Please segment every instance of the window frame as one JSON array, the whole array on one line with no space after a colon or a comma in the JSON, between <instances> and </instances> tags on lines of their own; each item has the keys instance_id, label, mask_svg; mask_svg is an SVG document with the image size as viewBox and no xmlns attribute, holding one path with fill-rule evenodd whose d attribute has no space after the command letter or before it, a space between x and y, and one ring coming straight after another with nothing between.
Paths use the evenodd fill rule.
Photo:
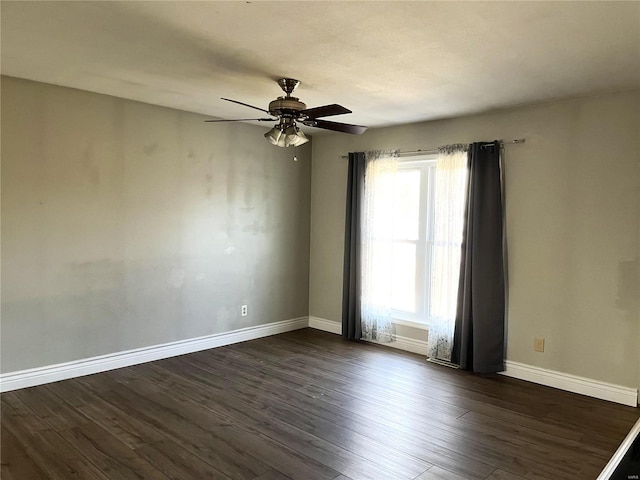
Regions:
<instances>
[{"instance_id":1,"label":"window frame","mask_svg":"<svg viewBox=\"0 0 640 480\"><path fill-rule=\"evenodd\" d=\"M418 240L394 240L394 243L414 243L416 247L416 265L415 292L416 298L415 313L392 308L391 312L393 324L428 330L428 316L430 297L434 238L433 231L435 208L435 171L437 159L437 154L422 154L402 157L398 159L397 171L420 169L420 187Z\"/></svg>"}]
</instances>

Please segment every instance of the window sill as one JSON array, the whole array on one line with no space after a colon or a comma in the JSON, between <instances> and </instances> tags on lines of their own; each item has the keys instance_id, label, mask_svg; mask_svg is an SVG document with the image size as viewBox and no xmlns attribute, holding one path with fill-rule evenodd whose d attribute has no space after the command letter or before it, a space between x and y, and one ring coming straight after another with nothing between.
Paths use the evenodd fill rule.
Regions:
<instances>
[{"instance_id":1,"label":"window sill","mask_svg":"<svg viewBox=\"0 0 640 480\"><path fill-rule=\"evenodd\" d=\"M424 330L428 330L428 325L424 323L408 320L396 318L393 318L392 321L393 324L398 325Z\"/></svg>"}]
</instances>

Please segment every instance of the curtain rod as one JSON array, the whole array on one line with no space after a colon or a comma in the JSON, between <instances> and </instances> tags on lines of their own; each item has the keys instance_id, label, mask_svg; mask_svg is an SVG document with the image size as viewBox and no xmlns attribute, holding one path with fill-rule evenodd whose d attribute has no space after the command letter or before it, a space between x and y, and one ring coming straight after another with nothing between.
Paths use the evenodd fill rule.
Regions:
<instances>
[{"instance_id":1,"label":"curtain rod","mask_svg":"<svg viewBox=\"0 0 640 480\"><path fill-rule=\"evenodd\" d=\"M398 156L409 156L419 154L429 154L438 153L439 150L437 148L433 149L421 149L410 151L398 151ZM506 141L502 140L498 140L501 148L502 148L507 144L520 144L525 143L525 138L515 139ZM342 155L341 158L344 159L348 159L348 155ZM493 143L488 143L481 146L489 146L493 145Z\"/></svg>"}]
</instances>

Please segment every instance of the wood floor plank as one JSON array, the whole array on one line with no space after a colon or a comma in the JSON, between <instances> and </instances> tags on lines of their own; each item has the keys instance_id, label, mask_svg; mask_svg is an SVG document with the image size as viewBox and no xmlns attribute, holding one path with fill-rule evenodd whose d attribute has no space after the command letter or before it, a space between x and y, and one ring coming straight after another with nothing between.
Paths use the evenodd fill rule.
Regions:
<instances>
[{"instance_id":1,"label":"wood floor plank","mask_svg":"<svg viewBox=\"0 0 640 480\"><path fill-rule=\"evenodd\" d=\"M259 476L252 480L291 480L291 477L286 476L283 474L279 472L275 471L266 472L266 473ZM338 478L340 477L335 477Z\"/></svg>"},{"instance_id":2,"label":"wood floor plank","mask_svg":"<svg viewBox=\"0 0 640 480\"><path fill-rule=\"evenodd\" d=\"M170 440L163 440L137 448L135 452L172 480L199 479L220 480L231 480L229 477L183 447L175 442Z\"/></svg>"},{"instance_id":3,"label":"wood floor plank","mask_svg":"<svg viewBox=\"0 0 640 480\"><path fill-rule=\"evenodd\" d=\"M595 477L640 415L640 410L617 405L497 375L483 376L426 363L422 356L365 343L344 341L341 337L308 328L266 338L0 395L2 436L1 475L8 480L130 479L315 480L558 480Z\"/></svg>"},{"instance_id":4,"label":"wood floor plank","mask_svg":"<svg viewBox=\"0 0 640 480\"><path fill-rule=\"evenodd\" d=\"M63 430L85 425L90 422L87 418L78 411L70 406L56 395L51 390L47 385L40 388L29 388L21 391L20 400L46 425L55 430Z\"/></svg>"},{"instance_id":5,"label":"wood floor plank","mask_svg":"<svg viewBox=\"0 0 640 480\"><path fill-rule=\"evenodd\" d=\"M62 432L65 440L110 478L118 478L122 480L137 480L141 478L153 480L170 480L163 473L154 467L143 458L118 440L97 424L88 423L80 427L75 427Z\"/></svg>"},{"instance_id":6,"label":"wood floor plank","mask_svg":"<svg viewBox=\"0 0 640 480\"><path fill-rule=\"evenodd\" d=\"M21 430L23 429L32 432L43 430L49 430L51 426L40 420L24 403L21 399L23 392L8 392L1 395L2 402L0 412L2 414L2 420L10 420L22 426Z\"/></svg>"},{"instance_id":7,"label":"wood floor plank","mask_svg":"<svg viewBox=\"0 0 640 480\"><path fill-rule=\"evenodd\" d=\"M443 469L436 466L434 466L428 470L414 480L468 480L468 478L464 477Z\"/></svg>"},{"instance_id":8,"label":"wood floor plank","mask_svg":"<svg viewBox=\"0 0 640 480\"><path fill-rule=\"evenodd\" d=\"M30 456L20 441L9 431L2 427L0 437L1 458L0 477L6 480L18 480L22 479L37 480L46 480L47 477Z\"/></svg>"},{"instance_id":9,"label":"wood floor plank","mask_svg":"<svg viewBox=\"0 0 640 480\"><path fill-rule=\"evenodd\" d=\"M487 477L487 479L485 480L527 480L522 477L506 472L502 470L496 470L491 476ZM584 478L593 478L595 479L597 477L581 477Z\"/></svg>"}]
</instances>

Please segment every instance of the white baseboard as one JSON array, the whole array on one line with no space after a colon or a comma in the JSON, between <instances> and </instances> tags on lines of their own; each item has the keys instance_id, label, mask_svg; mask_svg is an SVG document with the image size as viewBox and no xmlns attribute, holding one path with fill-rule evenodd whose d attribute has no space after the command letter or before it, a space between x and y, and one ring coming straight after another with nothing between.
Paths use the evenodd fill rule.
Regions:
<instances>
[{"instance_id":1,"label":"white baseboard","mask_svg":"<svg viewBox=\"0 0 640 480\"><path fill-rule=\"evenodd\" d=\"M382 346L389 347L422 355L426 357L427 353L427 341L418 340L407 337L396 335L394 335L394 341L392 342L385 343L374 341L368 341Z\"/></svg>"},{"instance_id":2,"label":"white baseboard","mask_svg":"<svg viewBox=\"0 0 640 480\"><path fill-rule=\"evenodd\" d=\"M638 407L638 389L612 384L591 379L551 370L511 361L506 361L506 371L501 373L507 376L563 390L634 407Z\"/></svg>"},{"instance_id":3,"label":"white baseboard","mask_svg":"<svg viewBox=\"0 0 640 480\"><path fill-rule=\"evenodd\" d=\"M383 343L372 341L370 342L385 346L395 348L402 350L424 355L426 356L427 350L427 341L418 340L407 337L396 335L394 338L395 342ZM309 327L335 334L342 334L342 327L340 323L317 317L309 316Z\"/></svg>"},{"instance_id":4,"label":"white baseboard","mask_svg":"<svg viewBox=\"0 0 640 480\"><path fill-rule=\"evenodd\" d=\"M501 373L504 375L538 384L613 402L635 407L638 407L638 390L633 388L608 383L586 378L511 361L506 361L506 371ZM424 355L427 355L427 342L406 337L396 336L396 342L379 344ZM337 334L341 334L341 324L336 322L316 317L309 317L309 327Z\"/></svg>"},{"instance_id":5,"label":"white baseboard","mask_svg":"<svg viewBox=\"0 0 640 480\"><path fill-rule=\"evenodd\" d=\"M426 357L428 351L427 344L427 340L417 340L412 338L396 335L395 338L395 346L400 349L414 353L422 355Z\"/></svg>"},{"instance_id":6,"label":"white baseboard","mask_svg":"<svg viewBox=\"0 0 640 480\"><path fill-rule=\"evenodd\" d=\"M307 327L309 323L308 316L299 318L239 329L227 332L125 351L74 361L53 365L6 373L0 375L0 392L5 392L101 372L190 353L268 336Z\"/></svg>"},{"instance_id":7,"label":"white baseboard","mask_svg":"<svg viewBox=\"0 0 640 480\"><path fill-rule=\"evenodd\" d=\"M342 334L342 327L341 323L336 322L332 321L322 318L311 316L309 318L309 327L312 328L336 334Z\"/></svg>"}]
</instances>

